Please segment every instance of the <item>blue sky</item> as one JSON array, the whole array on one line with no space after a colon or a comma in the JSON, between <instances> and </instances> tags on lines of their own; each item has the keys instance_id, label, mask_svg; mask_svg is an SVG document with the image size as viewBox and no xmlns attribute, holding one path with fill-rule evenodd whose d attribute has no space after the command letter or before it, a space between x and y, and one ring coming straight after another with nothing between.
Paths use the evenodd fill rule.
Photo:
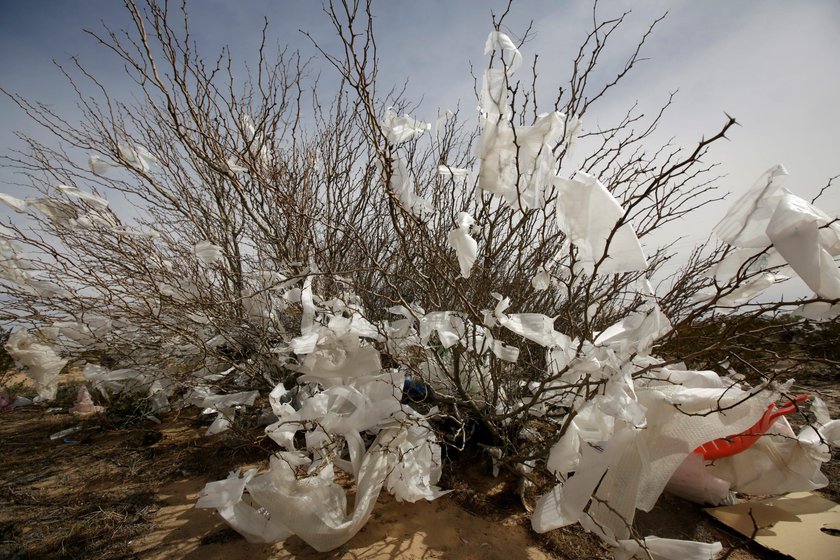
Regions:
<instances>
[{"instance_id":1,"label":"blue sky","mask_svg":"<svg viewBox=\"0 0 840 560\"><path fill-rule=\"evenodd\" d=\"M656 109L672 90L680 90L674 108L662 124L656 141L672 138L690 145L702 135L715 132L724 122L724 111L735 116L743 126L733 130L729 142L718 146L711 154L727 175L719 185L736 196L767 168L776 163L785 163L791 174L787 187L810 199L830 176L840 173L838 151L840 67L840 1L649 0L603 0L598 8L605 17L633 8L624 32L602 65L605 76L623 62L624 48L658 15L670 11L644 52L648 60L612 95L591 110L584 125L606 122L637 100L648 112ZM490 27L490 10L503 10L504 1L383 0L374 5L381 62L380 80L385 87L408 79L408 97L423 102L415 117L433 121L438 109L452 109L460 99L463 109L474 107L470 61L480 70L484 63L483 44ZM0 0L0 86L54 106L70 118L75 112L72 94L51 60L64 63L76 55L119 97L131 94L113 57L81 29L101 29L103 20L116 30L128 22L121 2L114 0ZM298 29L307 30L328 49L336 44L334 34L317 0L248 1L198 0L190 2L193 36L209 58L227 43L235 59L246 60L254 55L264 17L269 17L269 41L315 54ZM578 43L589 28L592 4L587 1L517 0L507 24L512 37L521 33L533 18L536 36L522 49L527 61L538 51L545 84L562 82ZM21 147L11 131L41 134L9 100L0 97L0 153ZM680 233L691 239L703 239L726 205L718 205L694 222L680 224ZM8 170L0 170L0 191L21 194ZM840 193L825 198L821 208L830 213L840 213ZM314 60L325 76L323 87L328 88L331 68Z\"/></svg>"}]
</instances>

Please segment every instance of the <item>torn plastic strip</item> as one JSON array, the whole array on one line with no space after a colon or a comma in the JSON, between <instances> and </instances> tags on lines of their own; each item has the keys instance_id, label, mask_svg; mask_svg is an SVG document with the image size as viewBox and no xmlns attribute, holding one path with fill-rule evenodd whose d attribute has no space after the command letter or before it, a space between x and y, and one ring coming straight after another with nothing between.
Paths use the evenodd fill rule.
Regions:
<instances>
[{"instance_id":1,"label":"torn plastic strip","mask_svg":"<svg viewBox=\"0 0 840 560\"><path fill-rule=\"evenodd\" d=\"M459 212L456 222L457 227L449 232L448 237L449 244L455 249L459 264L461 276L466 279L470 278L470 272L477 258L477 242L469 234L470 227L476 222L467 212Z\"/></svg>"},{"instance_id":2,"label":"torn plastic strip","mask_svg":"<svg viewBox=\"0 0 840 560\"><path fill-rule=\"evenodd\" d=\"M705 543L683 540L662 538L654 536L648 536L643 539L641 544L635 540L620 540L618 548L615 552L615 560L629 560L634 557L643 560L715 560L722 550L721 542Z\"/></svg>"}]
</instances>

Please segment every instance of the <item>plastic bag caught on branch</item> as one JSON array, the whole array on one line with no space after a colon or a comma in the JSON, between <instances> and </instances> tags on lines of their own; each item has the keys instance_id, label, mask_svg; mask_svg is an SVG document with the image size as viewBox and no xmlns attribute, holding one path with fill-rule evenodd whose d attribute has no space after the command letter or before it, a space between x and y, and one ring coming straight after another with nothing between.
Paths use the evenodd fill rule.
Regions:
<instances>
[{"instance_id":1,"label":"plastic bag caught on branch","mask_svg":"<svg viewBox=\"0 0 840 560\"><path fill-rule=\"evenodd\" d=\"M5 349L14 360L25 367L25 372L35 383L39 397L44 400L51 400L55 398L58 384L58 375L67 363L68 359L62 359L51 346L37 342L34 337L24 330L18 330L11 334L5 345Z\"/></svg>"},{"instance_id":2,"label":"plastic bag caught on branch","mask_svg":"<svg viewBox=\"0 0 840 560\"><path fill-rule=\"evenodd\" d=\"M568 234L573 244L578 248L579 256L584 270L589 273L595 272L595 264L604 259L598 267L597 272L603 274L619 273L646 270L647 261L635 232L630 224L626 222L618 226L619 221L624 219L624 210L615 198L597 178L584 172L578 171L573 179L555 178L555 185L558 190L556 206L556 219L561 229Z\"/></svg>"},{"instance_id":3,"label":"plastic bag caught on branch","mask_svg":"<svg viewBox=\"0 0 840 560\"><path fill-rule=\"evenodd\" d=\"M840 270L833 257L840 254L840 230L834 222L829 226L831 218L800 197L786 193L779 201L765 231L773 245L793 269L818 296L828 299L840 298Z\"/></svg>"},{"instance_id":4,"label":"plastic bag caught on branch","mask_svg":"<svg viewBox=\"0 0 840 560\"><path fill-rule=\"evenodd\" d=\"M767 266L778 265L769 261L779 254L819 297L830 299L840 298L840 271L833 258L840 253L840 227L826 214L805 200L782 188L781 179L788 174L782 166L778 165L764 173L755 185L733 205L725 217L714 229L720 238L731 245L743 248L766 249ZM742 261L744 265L751 256L742 252L731 258L731 262L721 270L732 276L732 269ZM829 307L822 310L826 315L832 311ZM811 308L811 315L821 315ZM758 290L754 290L746 294L751 296Z\"/></svg>"},{"instance_id":5,"label":"plastic bag caught on branch","mask_svg":"<svg viewBox=\"0 0 840 560\"><path fill-rule=\"evenodd\" d=\"M634 393L645 414L644 426L628 426L616 416L621 409L607 406L608 400L597 398L579 412L574 421L589 428L585 431L567 433L552 449L549 461L561 474L567 469L575 469L575 474L539 500L531 522L536 531L544 531L583 520L582 513L588 502L588 514L592 520L617 538L629 537L627 524L632 522L637 508L648 511L652 508L671 476L690 453L702 443L746 429L763 413L769 397L707 381L706 376L696 375L692 387L653 383L634 387ZM667 376L667 369L653 374ZM594 485L590 477L594 471L597 475Z\"/></svg>"},{"instance_id":6,"label":"plastic bag caught on branch","mask_svg":"<svg viewBox=\"0 0 840 560\"><path fill-rule=\"evenodd\" d=\"M449 244L455 249L459 264L461 275L464 279L469 279L471 269L476 259L477 253L477 242L470 236L469 231L470 227L476 222L467 212L459 212L456 222L457 227L449 232L448 237Z\"/></svg>"},{"instance_id":7,"label":"plastic bag caught on branch","mask_svg":"<svg viewBox=\"0 0 840 560\"><path fill-rule=\"evenodd\" d=\"M431 124L426 122L420 121L407 115L398 116L393 109L389 107L386 111L385 117L380 123L381 128L388 142L394 146L398 146L403 143L412 139L420 136L431 129Z\"/></svg>"},{"instance_id":8,"label":"plastic bag caught on branch","mask_svg":"<svg viewBox=\"0 0 840 560\"><path fill-rule=\"evenodd\" d=\"M787 170L781 165L776 165L765 172L747 192L733 204L725 216L713 229L719 238L731 245L742 248L764 248L771 244L770 240L765 231L768 224L782 195L782 181L788 174Z\"/></svg>"}]
</instances>

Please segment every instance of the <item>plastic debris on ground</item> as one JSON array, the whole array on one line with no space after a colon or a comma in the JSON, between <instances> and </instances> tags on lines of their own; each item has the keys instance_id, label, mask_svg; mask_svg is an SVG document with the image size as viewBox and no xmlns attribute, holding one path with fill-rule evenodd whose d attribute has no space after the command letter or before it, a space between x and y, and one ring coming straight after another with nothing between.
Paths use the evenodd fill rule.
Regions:
<instances>
[{"instance_id":1,"label":"plastic debris on ground","mask_svg":"<svg viewBox=\"0 0 840 560\"><path fill-rule=\"evenodd\" d=\"M76 416L83 417L90 416L101 412L105 410L105 408L101 406L95 405L86 386L81 386L78 391L76 399L73 407L68 411Z\"/></svg>"}]
</instances>

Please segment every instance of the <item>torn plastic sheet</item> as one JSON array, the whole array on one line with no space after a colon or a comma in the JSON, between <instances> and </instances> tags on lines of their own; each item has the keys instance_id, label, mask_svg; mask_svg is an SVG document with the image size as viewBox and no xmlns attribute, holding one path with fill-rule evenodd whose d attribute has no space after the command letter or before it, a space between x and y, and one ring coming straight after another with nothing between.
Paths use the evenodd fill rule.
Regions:
<instances>
[{"instance_id":1,"label":"torn plastic sheet","mask_svg":"<svg viewBox=\"0 0 840 560\"><path fill-rule=\"evenodd\" d=\"M727 292L717 300L716 306L721 307L736 307L748 301L762 293L774 284L787 278L788 277L773 274L768 272L764 272L759 274L752 278L743 282L736 288Z\"/></svg>"},{"instance_id":2,"label":"torn plastic sheet","mask_svg":"<svg viewBox=\"0 0 840 560\"><path fill-rule=\"evenodd\" d=\"M19 329L10 335L5 345L5 349L11 357L25 368L24 373L34 381L39 397L44 400L52 400L56 397L58 382L58 375L67 363L68 359L62 359L51 346L37 342L35 338L26 331Z\"/></svg>"},{"instance_id":3,"label":"torn plastic sheet","mask_svg":"<svg viewBox=\"0 0 840 560\"><path fill-rule=\"evenodd\" d=\"M337 336L342 337L348 334L358 337L373 339L371 340L383 341L384 337L379 328L368 320L358 312L354 312L350 318L339 315L334 315L328 320L327 328Z\"/></svg>"},{"instance_id":4,"label":"torn plastic sheet","mask_svg":"<svg viewBox=\"0 0 840 560\"><path fill-rule=\"evenodd\" d=\"M508 35L499 31L491 31L485 43L484 52L485 56L495 51L501 51L504 57L503 61L509 74L515 73L522 63L522 55Z\"/></svg>"},{"instance_id":5,"label":"torn plastic sheet","mask_svg":"<svg viewBox=\"0 0 840 560\"><path fill-rule=\"evenodd\" d=\"M518 359L520 351L519 348L508 345L499 340L494 340L489 330L485 329L484 332L486 342L489 346L492 353L498 358L511 363L515 363Z\"/></svg>"},{"instance_id":6,"label":"torn plastic sheet","mask_svg":"<svg viewBox=\"0 0 840 560\"><path fill-rule=\"evenodd\" d=\"M566 151L567 155L571 153L577 143L577 141L582 131L583 125L582 119L579 115L575 115L569 118L564 133L563 143L566 145Z\"/></svg>"},{"instance_id":7,"label":"torn plastic sheet","mask_svg":"<svg viewBox=\"0 0 840 560\"><path fill-rule=\"evenodd\" d=\"M600 274L609 274L639 271L647 269L647 261L635 232L629 223L624 223L616 230L617 223L624 218L624 211L620 204L598 179L586 173L578 171L573 179L556 178L554 183L558 190L556 205L556 217L559 227L570 236L571 242L577 246L582 267L588 273L594 272L594 265L602 259L607 248L607 241L610 240L607 256L597 269Z\"/></svg>"},{"instance_id":8,"label":"torn plastic sheet","mask_svg":"<svg viewBox=\"0 0 840 560\"><path fill-rule=\"evenodd\" d=\"M422 499L431 501L452 491L450 490L441 490L436 486L442 474L442 461L440 445L436 441L436 437L430 425L415 412L410 418L408 426L397 430L390 429L386 434L393 439L383 441L390 453L396 454L397 459L386 480L386 489L399 501L415 502Z\"/></svg>"},{"instance_id":9,"label":"torn plastic sheet","mask_svg":"<svg viewBox=\"0 0 840 560\"><path fill-rule=\"evenodd\" d=\"M630 314L623 320L599 333L595 339L595 344L599 346L608 346L612 348L622 356L628 356L632 354L647 355L651 349L655 341L664 336L672 330L672 326L669 320L661 311L658 305L654 303L647 312L635 312Z\"/></svg>"},{"instance_id":10,"label":"torn plastic sheet","mask_svg":"<svg viewBox=\"0 0 840 560\"><path fill-rule=\"evenodd\" d=\"M255 543L269 543L278 542L287 538L294 533L277 521L271 518L260 508L255 508L250 500L242 499L246 484L256 475L256 469L251 469L240 478L239 470L232 472L227 479L209 483L201 490L198 501L194 504L196 508L216 509L219 514L232 528L245 537L248 542Z\"/></svg>"},{"instance_id":11,"label":"torn plastic sheet","mask_svg":"<svg viewBox=\"0 0 840 560\"><path fill-rule=\"evenodd\" d=\"M609 441L594 443L585 442L582 446L580 462L574 476L567 479L565 483L556 485L553 490L542 496L536 502L531 520L532 527L536 532L541 533L578 522L601 479L609 468L619 460L625 448L636 437L632 429L622 428L613 433Z\"/></svg>"},{"instance_id":12,"label":"torn plastic sheet","mask_svg":"<svg viewBox=\"0 0 840 560\"><path fill-rule=\"evenodd\" d=\"M206 265L212 265L223 259L223 252L221 247L207 240L202 240L195 244L192 249L193 254L202 262Z\"/></svg>"},{"instance_id":13,"label":"torn plastic sheet","mask_svg":"<svg viewBox=\"0 0 840 560\"><path fill-rule=\"evenodd\" d=\"M109 393L119 393L123 392L144 394L149 395L153 413L169 411L168 397L172 394L171 383L156 379L153 375L131 368L124 368L111 370L96 364L88 363L83 370L84 377L89 380L94 388L100 391L105 398L110 401Z\"/></svg>"},{"instance_id":14,"label":"torn plastic sheet","mask_svg":"<svg viewBox=\"0 0 840 560\"><path fill-rule=\"evenodd\" d=\"M248 391L225 394L215 394L205 387L196 387L186 400L198 407L218 410L223 409L228 409L239 405L251 406L259 395L259 391Z\"/></svg>"},{"instance_id":15,"label":"torn plastic sheet","mask_svg":"<svg viewBox=\"0 0 840 560\"><path fill-rule=\"evenodd\" d=\"M25 212L28 206L27 200L20 199L16 197L10 195L6 193L0 193L0 200L4 203L10 208L18 212Z\"/></svg>"},{"instance_id":16,"label":"torn plastic sheet","mask_svg":"<svg viewBox=\"0 0 840 560\"><path fill-rule=\"evenodd\" d=\"M318 332L311 332L292 339L289 343L290 348L295 354L302 355L309 354L315 351L320 336Z\"/></svg>"},{"instance_id":17,"label":"torn plastic sheet","mask_svg":"<svg viewBox=\"0 0 840 560\"><path fill-rule=\"evenodd\" d=\"M78 216L78 211L76 206L69 201L46 197L38 198L26 198L27 207L36 210L54 224L63 227L73 228L76 224L75 220Z\"/></svg>"},{"instance_id":18,"label":"torn plastic sheet","mask_svg":"<svg viewBox=\"0 0 840 560\"><path fill-rule=\"evenodd\" d=\"M316 474L303 479L298 479L292 467L280 458L273 458L270 469L265 473L254 477L246 486L252 498L270 514L272 520L279 522L318 551L325 552L339 547L356 534L368 520L391 465L389 454L380 449L381 434L363 460L356 483L356 497L354 507L348 512L346 496L343 488L334 482L333 464L324 464Z\"/></svg>"},{"instance_id":19,"label":"torn plastic sheet","mask_svg":"<svg viewBox=\"0 0 840 560\"><path fill-rule=\"evenodd\" d=\"M571 429L552 449L549 460L556 473L574 469L576 474L541 498L532 521L535 530L547 530L582 520L582 511L589 502L588 512L593 522L618 538L629 537L627 524L631 523L637 508L647 511L651 509L673 474L689 454L699 445L707 441L746 429L764 412L768 398L732 387L687 388L678 386L635 387L635 394L645 413L645 428L640 430L624 423L611 427L610 416L605 411L616 414L616 407L600 407L597 400L579 411L575 421L590 425L586 432ZM612 443L617 434L623 434L616 444ZM597 499L590 502L593 490ZM589 477L597 476L594 485Z\"/></svg>"},{"instance_id":20,"label":"torn plastic sheet","mask_svg":"<svg viewBox=\"0 0 840 560\"><path fill-rule=\"evenodd\" d=\"M479 109L482 118L486 119L485 126L499 126L509 120L511 115L511 110L507 101L506 73L503 69L488 68L484 73L482 83L482 89L479 93Z\"/></svg>"},{"instance_id":21,"label":"torn plastic sheet","mask_svg":"<svg viewBox=\"0 0 840 560\"><path fill-rule=\"evenodd\" d=\"M531 282L533 288L538 291L543 291L547 290L550 286L551 282L551 275L543 266L539 266L537 272L533 278Z\"/></svg>"},{"instance_id":22,"label":"torn plastic sheet","mask_svg":"<svg viewBox=\"0 0 840 560\"><path fill-rule=\"evenodd\" d=\"M404 208L415 216L422 217L429 213L433 212L433 208L427 200L416 192L416 188L414 183L411 178L410 173L403 160L399 158L392 158L391 163L391 174L389 187Z\"/></svg>"},{"instance_id":23,"label":"torn plastic sheet","mask_svg":"<svg viewBox=\"0 0 840 560\"><path fill-rule=\"evenodd\" d=\"M262 131L258 132L251 116L243 113L240 117L240 124L244 139L247 145L250 155L262 165L268 165L271 160L271 154L264 135Z\"/></svg>"},{"instance_id":24,"label":"torn plastic sheet","mask_svg":"<svg viewBox=\"0 0 840 560\"><path fill-rule=\"evenodd\" d=\"M491 117L486 119L478 150L480 162L478 185L482 190L501 196L510 207L523 209L540 208L545 205L545 189L553 182L555 161L552 148L561 135L563 128L563 115L557 111L538 117L533 126L522 126L514 127L507 121Z\"/></svg>"},{"instance_id":25,"label":"torn plastic sheet","mask_svg":"<svg viewBox=\"0 0 840 560\"><path fill-rule=\"evenodd\" d=\"M740 274L748 276L785 265L786 261L773 247L765 247L760 249L751 248L743 249L737 249L731 252L719 262L715 268L714 277L718 284L727 284Z\"/></svg>"},{"instance_id":26,"label":"torn plastic sheet","mask_svg":"<svg viewBox=\"0 0 840 560\"><path fill-rule=\"evenodd\" d=\"M400 116L390 107L386 109L385 118L380 123L381 128L389 144L396 146L423 134L431 129L431 123L423 122L406 115Z\"/></svg>"},{"instance_id":27,"label":"torn plastic sheet","mask_svg":"<svg viewBox=\"0 0 840 560\"><path fill-rule=\"evenodd\" d=\"M829 320L840 315L840 304L831 304L827 302L813 302L801 305L792 312L793 315L817 321Z\"/></svg>"},{"instance_id":28,"label":"torn plastic sheet","mask_svg":"<svg viewBox=\"0 0 840 560\"><path fill-rule=\"evenodd\" d=\"M158 163L157 158L143 146L137 145L133 145L118 143L118 151L121 158L127 162L130 166L138 168L147 173L151 170L152 167Z\"/></svg>"},{"instance_id":29,"label":"torn plastic sheet","mask_svg":"<svg viewBox=\"0 0 840 560\"><path fill-rule=\"evenodd\" d=\"M104 175L109 169L120 167L120 165L108 160L97 154L90 154L88 160L88 166L91 171L92 172L97 175Z\"/></svg>"},{"instance_id":30,"label":"torn plastic sheet","mask_svg":"<svg viewBox=\"0 0 840 560\"><path fill-rule=\"evenodd\" d=\"M446 165L439 165L437 169L438 175L452 177L456 179L464 179L468 178L471 172L469 169L453 167Z\"/></svg>"},{"instance_id":31,"label":"torn plastic sheet","mask_svg":"<svg viewBox=\"0 0 840 560\"><path fill-rule=\"evenodd\" d=\"M449 232L448 237L449 244L455 249L459 264L461 276L467 280L470 276L470 272L477 256L477 242L470 236L469 231L470 227L476 222L467 212L460 212L456 220L457 227Z\"/></svg>"},{"instance_id":32,"label":"torn plastic sheet","mask_svg":"<svg viewBox=\"0 0 840 560\"><path fill-rule=\"evenodd\" d=\"M822 463L830 459L829 447L821 442L819 433L809 426L802 429L798 435L794 433L786 419L780 417L763 436L752 446L738 454L716 460L707 467L711 474L730 483L733 490L747 494L758 495L768 495L799 491L807 491L823 487L828 484L828 480L820 470Z\"/></svg>"},{"instance_id":33,"label":"torn plastic sheet","mask_svg":"<svg viewBox=\"0 0 840 560\"><path fill-rule=\"evenodd\" d=\"M781 197L767 226L766 233L776 249L785 259L793 269L818 296L828 299L840 298L840 270L832 257L840 253L840 244L835 224L827 226L831 221L829 217L801 198L787 193Z\"/></svg>"},{"instance_id":34,"label":"torn plastic sheet","mask_svg":"<svg viewBox=\"0 0 840 560\"><path fill-rule=\"evenodd\" d=\"M381 363L379 351L372 345L341 346L338 342L331 345L325 343L314 351L306 355L301 365L294 369L304 374L300 379L301 384L312 381L323 383L327 383L339 380L350 380L354 378L368 376L381 370Z\"/></svg>"},{"instance_id":35,"label":"torn plastic sheet","mask_svg":"<svg viewBox=\"0 0 840 560\"><path fill-rule=\"evenodd\" d=\"M666 491L694 503L714 506L729 505L735 502L733 493L728 482L713 475L707 468L702 455L697 453L690 453L671 477L666 487Z\"/></svg>"},{"instance_id":36,"label":"torn plastic sheet","mask_svg":"<svg viewBox=\"0 0 840 560\"><path fill-rule=\"evenodd\" d=\"M731 245L743 248L764 248L772 243L766 233L766 229L779 201L783 195L782 186L783 178L789 174L782 165L776 165L765 172L748 191L733 204L725 216L713 229L719 238Z\"/></svg>"},{"instance_id":37,"label":"torn plastic sheet","mask_svg":"<svg viewBox=\"0 0 840 560\"><path fill-rule=\"evenodd\" d=\"M113 328L113 321L106 317L92 314L88 314L83 317L84 322L72 321L57 321L51 325L58 328L61 335L81 345L89 345L95 343L97 340L111 332Z\"/></svg>"},{"instance_id":38,"label":"torn plastic sheet","mask_svg":"<svg viewBox=\"0 0 840 560\"><path fill-rule=\"evenodd\" d=\"M280 419L295 413L295 408L291 403L292 399L292 395L288 394L291 393L285 387L283 383L279 383L275 387L268 395L269 403L273 413Z\"/></svg>"},{"instance_id":39,"label":"torn plastic sheet","mask_svg":"<svg viewBox=\"0 0 840 560\"><path fill-rule=\"evenodd\" d=\"M308 276L304 279L303 286L300 292L301 316L301 331L304 335L312 332L315 327L315 315L317 310L314 303L312 288L312 277Z\"/></svg>"},{"instance_id":40,"label":"torn plastic sheet","mask_svg":"<svg viewBox=\"0 0 840 560\"><path fill-rule=\"evenodd\" d=\"M647 422L645 429L639 430L636 437L613 468L609 469L595 495L599 499L591 504L589 514L599 523L609 528L619 538L628 538L627 523L631 523L637 508L647 512L651 510L673 474L691 452L702 443L747 429L764 412L771 395L748 393L734 387L721 388L689 388L677 386L648 389L636 386L639 404L646 410Z\"/></svg>"},{"instance_id":41,"label":"torn plastic sheet","mask_svg":"<svg viewBox=\"0 0 840 560\"><path fill-rule=\"evenodd\" d=\"M281 429L302 429L300 425L296 426L292 424L296 419L307 420L318 420L320 425L324 430L345 435L350 435L372 429L399 412L403 385L405 377L397 372L387 372L383 374L356 379L346 384L339 382L314 395L303 403L299 412L295 415L284 418L280 423ZM266 431L272 436L271 427Z\"/></svg>"},{"instance_id":42,"label":"torn plastic sheet","mask_svg":"<svg viewBox=\"0 0 840 560\"><path fill-rule=\"evenodd\" d=\"M818 428L817 432L820 438L825 441L831 446L840 447L840 419L833 419L835 420L828 421L823 425Z\"/></svg>"},{"instance_id":43,"label":"torn plastic sheet","mask_svg":"<svg viewBox=\"0 0 840 560\"><path fill-rule=\"evenodd\" d=\"M103 209L108 207L109 203L106 199L81 190L75 187L61 184L56 188L61 192L70 197L79 199L93 206Z\"/></svg>"},{"instance_id":44,"label":"torn plastic sheet","mask_svg":"<svg viewBox=\"0 0 840 560\"><path fill-rule=\"evenodd\" d=\"M280 416L279 420L266 428L266 434L278 444L290 451L295 450L294 435L305 428L306 423L317 420L320 426L324 431L336 433L347 437L349 441L359 441L358 434L363 431L374 428L400 410L401 390L405 377L393 371L384 374L361 377L350 380L320 378L321 382L330 385L325 389L300 401L300 409Z\"/></svg>"},{"instance_id":45,"label":"torn plastic sheet","mask_svg":"<svg viewBox=\"0 0 840 560\"><path fill-rule=\"evenodd\" d=\"M225 394L213 394L209 388L200 386L193 389L185 400L191 404L204 408L203 414L217 413L216 417L207 430L205 435L210 436L226 431L232 424L236 409L241 406L251 406L259 395L259 391L248 391Z\"/></svg>"},{"instance_id":46,"label":"torn plastic sheet","mask_svg":"<svg viewBox=\"0 0 840 560\"><path fill-rule=\"evenodd\" d=\"M248 168L242 165L238 161L236 157L230 157L225 161L225 165L231 172L235 174L240 173L244 173L248 171Z\"/></svg>"},{"instance_id":47,"label":"torn plastic sheet","mask_svg":"<svg viewBox=\"0 0 840 560\"><path fill-rule=\"evenodd\" d=\"M539 313L531 313L505 314L504 312L510 305L510 298L495 294L491 294L499 300L493 312L494 319L504 327L513 332L544 347L567 346L570 342L569 338L553 329L554 319Z\"/></svg>"},{"instance_id":48,"label":"torn plastic sheet","mask_svg":"<svg viewBox=\"0 0 840 560\"><path fill-rule=\"evenodd\" d=\"M36 276L39 272L35 263L20 252L16 243L11 239L0 237L0 277L13 283L26 292L45 298L55 297L72 298L73 294L64 288L48 280L41 279ZM12 235L4 232L8 236Z\"/></svg>"},{"instance_id":49,"label":"torn plastic sheet","mask_svg":"<svg viewBox=\"0 0 840 560\"><path fill-rule=\"evenodd\" d=\"M463 319L454 313L447 311L441 312L430 312L419 319L419 330L420 342L423 346L427 344L432 333L436 332L443 348L450 348L459 342L465 336L465 323Z\"/></svg>"},{"instance_id":50,"label":"torn plastic sheet","mask_svg":"<svg viewBox=\"0 0 840 560\"><path fill-rule=\"evenodd\" d=\"M763 249L771 245L818 296L828 299L840 298L840 270L832 258L840 253L840 229L830 217L806 201L781 187L781 180L787 173L782 166L776 166L766 172L752 188L736 202L721 222L715 227L715 231L721 239L736 247ZM731 263L728 267L730 274L733 267Z\"/></svg>"},{"instance_id":51,"label":"torn plastic sheet","mask_svg":"<svg viewBox=\"0 0 840 560\"><path fill-rule=\"evenodd\" d=\"M705 543L683 540L661 538L654 536L647 536L641 542L634 540L620 540L618 548L614 552L614 560L629 560L634 557L643 560L715 560L722 551L721 542Z\"/></svg>"},{"instance_id":52,"label":"torn plastic sheet","mask_svg":"<svg viewBox=\"0 0 840 560\"><path fill-rule=\"evenodd\" d=\"M479 161L478 186L483 190L500 196L510 207L524 210L543 207L545 203L545 190L552 182L555 170L554 145L563 137L565 115L555 112L539 115L532 126L513 126L511 122L512 112L507 99L507 79L518 69L522 59L521 54L507 35L494 30L488 37L485 47L485 55L495 51L502 51L505 68L490 68L485 71L479 96L479 105L482 123L482 132L477 151Z\"/></svg>"},{"instance_id":53,"label":"torn plastic sheet","mask_svg":"<svg viewBox=\"0 0 840 560\"><path fill-rule=\"evenodd\" d=\"M435 485L440 475L439 448L431 439L431 430L421 422L408 430L403 426L384 427L361 459L356 474L356 496L354 506L349 510L345 490L334 481L334 464L327 462L316 464L300 453L282 452L272 458L268 471L258 475L248 472L242 480L235 474L228 480L207 484L196 507L217 508L234 529L242 533L250 542L276 542L294 534L322 553L343 545L362 528L369 518L381 489L386 485L401 500L433 499L442 493ZM410 459L397 466L401 453L411 453ZM300 479L296 469L307 466L307 475ZM249 493L249 503L243 499L243 490Z\"/></svg>"}]
</instances>

